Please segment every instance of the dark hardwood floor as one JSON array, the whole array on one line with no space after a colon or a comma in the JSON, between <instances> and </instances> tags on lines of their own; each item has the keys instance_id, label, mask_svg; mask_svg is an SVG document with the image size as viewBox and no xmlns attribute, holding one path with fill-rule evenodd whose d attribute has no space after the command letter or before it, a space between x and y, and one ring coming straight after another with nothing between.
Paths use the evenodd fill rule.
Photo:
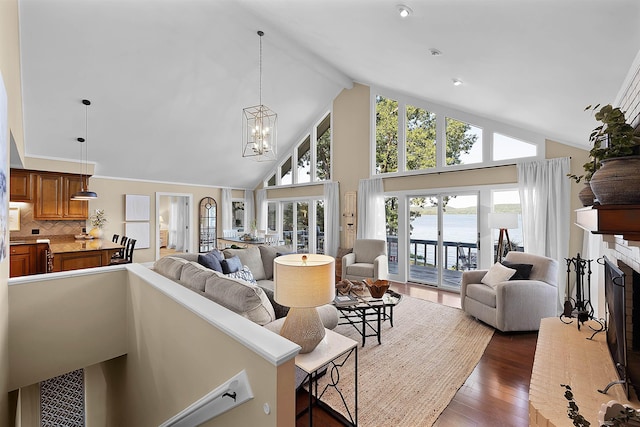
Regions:
<instances>
[{"instance_id":1,"label":"dark hardwood floor","mask_svg":"<svg viewBox=\"0 0 640 427\"><path fill-rule=\"evenodd\" d=\"M528 393L537 337L537 333L512 333L506 334L496 331L480 361L470 376L438 419L435 425L441 427L503 426L513 427L528 426ZM427 286L412 284L396 284L391 287L396 291L411 296L454 307L460 308L460 298L458 294L437 290ZM314 408L314 425L325 427L340 426L340 424L324 411ZM297 404L299 411L308 405L308 395L299 393ZM308 426L308 418L305 414L297 422L297 427Z\"/></svg>"}]
</instances>

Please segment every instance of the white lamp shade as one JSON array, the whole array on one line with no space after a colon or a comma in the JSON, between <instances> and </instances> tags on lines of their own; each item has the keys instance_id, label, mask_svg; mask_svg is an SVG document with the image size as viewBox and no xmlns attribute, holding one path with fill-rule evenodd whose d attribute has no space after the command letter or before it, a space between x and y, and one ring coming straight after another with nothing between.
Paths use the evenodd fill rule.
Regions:
<instances>
[{"instance_id":1,"label":"white lamp shade","mask_svg":"<svg viewBox=\"0 0 640 427\"><path fill-rule=\"evenodd\" d=\"M488 220L489 228L494 229L513 229L518 228L518 215L515 213L489 213Z\"/></svg>"},{"instance_id":2,"label":"white lamp shade","mask_svg":"<svg viewBox=\"0 0 640 427\"><path fill-rule=\"evenodd\" d=\"M274 298L279 304L289 307L317 307L331 302L335 297L335 259L329 256L314 254L291 254L277 257L274 261Z\"/></svg>"}]
</instances>

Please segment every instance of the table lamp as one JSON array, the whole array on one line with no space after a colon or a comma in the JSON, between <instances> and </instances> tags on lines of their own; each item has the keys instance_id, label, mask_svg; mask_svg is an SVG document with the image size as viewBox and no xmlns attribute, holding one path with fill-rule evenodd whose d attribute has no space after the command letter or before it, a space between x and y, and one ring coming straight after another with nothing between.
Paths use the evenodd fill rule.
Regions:
<instances>
[{"instance_id":1,"label":"table lamp","mask_svg":"<svg viewBox=\"0 0 640 427\"><path fill-rule=\"evenodd\" d=\"M518 215L515 213L497 213L493 212L489 213L488 222L491 229L500 229L497 252L496 258L497 262L501 262L503 257L504 247L504 240L505 236L510 249L511 248L511 244L508 232L509 228L518 228Z\"/></svg>"},{"instance_id":2,"label":"table lamp","mask_svg":"<svg viewBox=\"0 0 640 427\"><path fill-rule=\"evenodd\" d=\"M315 307L330 303L335 297L335 259L329 256L316 254L291 254L277 257L274 261L274 299L280 304L290 308L280 333L280 335L301 346L301 353L309 353L321 342L325 335L325 328Z\"/></svg>"}]
</instances>

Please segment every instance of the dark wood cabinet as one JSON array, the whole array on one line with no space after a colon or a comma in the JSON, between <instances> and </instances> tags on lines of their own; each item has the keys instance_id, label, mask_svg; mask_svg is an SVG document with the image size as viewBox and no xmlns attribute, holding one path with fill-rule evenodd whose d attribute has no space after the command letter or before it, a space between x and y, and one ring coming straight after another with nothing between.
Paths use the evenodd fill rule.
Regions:
<instances>
[{"instance_id":1,"label":"dark wood cabinet","mask_svg":"<svg viewBox=\"0 0 640 427\"><path fill-rule=\"evenodd\" d=\"M35 194L34 219L39 220L83 220L88 218L88 201L75 201L70 199L73 194L81 189L82 185L82 177L78 175L73 175L50 173L38 173L33 175L35 176Z\"/></svg>"},{"instance_id":2,"label":"dark wood cabinet","mask_svg":"<svg viewBox=\"0 0 640 427\"><path fill-rule=\"evenodd\" d=\"M88 202L86 201L71 200L71 196L79 191L81 191L83 187L83 180L82 176L76 175L62 175L62 181L63 188L62 197L63 219L81 219L79 220L87 219L88 215Z\"/></svg>"},{"instance_id":3,"label":"dark wood cabinet","mask_svg":"<svg viewBox=\"0 0 640 427\"><path fill-rule=\"evenodd\" d=\"M11 169L10 176L10 201L19 202L33 202L33 193L32 174L30 171L15 169Z\"/></svg>"},{"instance_id":4,"label":"dark wood cabinet","mask_svg":"<svg viewBox=\"0 0 640 427\"><path fill-rule=\"evenodd\" d=\"M15 277L45 273L48 271L48 255L49 245L46 243L34 243L30 244L26 244L10 245L10 277Z\"/></svg>"}]
</instances>

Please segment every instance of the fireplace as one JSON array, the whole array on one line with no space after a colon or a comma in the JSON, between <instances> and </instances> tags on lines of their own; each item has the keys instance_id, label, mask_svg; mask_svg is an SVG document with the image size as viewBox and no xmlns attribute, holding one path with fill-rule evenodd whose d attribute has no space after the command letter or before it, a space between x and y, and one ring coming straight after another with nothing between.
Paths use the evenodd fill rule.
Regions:
<instances>
[{"instance_id":1,"label":"fireplace","mask_svg":"<svg viewBox=\"0 0 640 427\"><path fill-rule=\"evenodd\" d=\"M640 274L622 261L618 260L617 265L625 274L625 300L626 320L625 324L626 330L627 358L627 372L630 383L636 395L640 397Z\"/></svg>"}]
</instances>

